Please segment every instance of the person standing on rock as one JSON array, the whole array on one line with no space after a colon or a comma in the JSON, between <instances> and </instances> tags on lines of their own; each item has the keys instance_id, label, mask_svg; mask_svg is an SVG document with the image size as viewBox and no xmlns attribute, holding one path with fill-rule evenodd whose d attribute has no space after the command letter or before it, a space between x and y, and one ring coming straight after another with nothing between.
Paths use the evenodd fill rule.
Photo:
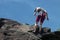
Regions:
<instances>
[{"instance_id":1,"label":"person standing on rock","mask_svg":"<svg viewBox=\"0 0 60 40\"><path fill-rule=\"evenodd\" d=\"M35 21L34 31L36 31L36 29L38 26L38 22L40 22L40 27L39 31L43 30L42 29L42 25L45 19L49 20L48 15L46 11L45 9L44 11L44 9L40 7L36 7L34 11L34 16L36 16L36 23ZM37 14L38 15L36 15L36 14Z\"/></svg>"}]
</instances>

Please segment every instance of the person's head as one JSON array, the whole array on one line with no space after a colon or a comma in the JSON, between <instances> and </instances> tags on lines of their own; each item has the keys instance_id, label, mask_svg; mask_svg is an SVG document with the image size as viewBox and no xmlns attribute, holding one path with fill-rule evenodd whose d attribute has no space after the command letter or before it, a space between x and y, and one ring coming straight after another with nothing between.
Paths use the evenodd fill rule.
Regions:
<instances>
[{"instance_id":1,"label":"person's head","mask_svg":"<svg viewBox=\"0 0 60 40\"><path fill-rule=\"evenodd\" d=\"M40 12L41 10L45 10L44 9L40 7L36 7L35 11L38 12Z\"/></svg>"},{"instance_id":2,"label":"person's head","mask_svg":"<svg viewBox=\"0 0 60 40\"><path fill-rule=\"evenodd\" d=\"M36 7L37 10L42 8L40 7Z\"/></svg>"},{"instance_id":3,"label":"person's head","mask_svg":"<svg viewBox=\"0 0 60 40\"><path fill-rule=\"evenodd\" d=\"M36 7L36 11L39 12L41 11L41 7Z\"/></svg>"},{"instance_id":4,"label":"person's head","mask_svg":"<svg viewBox=\"0 0 60 40\"><path fill-rule=\"evenodd\" d=\"M47 12L44 8L38 7L36 7L36 11L38 12L43 11L43 12Z\"/></svg>"},{"instance_id":5,"label":"person's head","mask_svg":"<svg viewBox=\"0 0 60 40\"><path fill-rule=\"evenodd\" d=\"M40 9L42 7L37 7L35 8Z\"/></svg>"}]
</instances>

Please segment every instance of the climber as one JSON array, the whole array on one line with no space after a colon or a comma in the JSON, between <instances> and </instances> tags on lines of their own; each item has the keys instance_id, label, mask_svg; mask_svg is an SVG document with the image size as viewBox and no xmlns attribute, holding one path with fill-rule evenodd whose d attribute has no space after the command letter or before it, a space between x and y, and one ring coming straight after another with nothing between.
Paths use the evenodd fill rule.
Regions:
<instances>
[{"instance_id":1,"label":"climber","mask_svg":"<svg viewBox=\"0 0 60 40\"><path fill-rule=\"evenodd\" d=\"M36 16L36 20L34 28L34 32L35 32L38 25L39 20L40 22L40 27L39 31L43 30L42 29L42 25L45 19L49 20L48 15L46 11L45 9L44 11L44 9L40 7L36 7L34 10L34 16Z\"/></svg>"}]
</instances>

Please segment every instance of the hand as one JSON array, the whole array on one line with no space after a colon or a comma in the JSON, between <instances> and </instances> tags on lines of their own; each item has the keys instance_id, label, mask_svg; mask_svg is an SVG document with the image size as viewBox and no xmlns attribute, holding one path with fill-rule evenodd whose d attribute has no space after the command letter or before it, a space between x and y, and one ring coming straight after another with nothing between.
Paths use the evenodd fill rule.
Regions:
<instances>
[{"instance_id":1,"label":"hand","mask_svg":"<svg viewBox=\"0 0 60 40\"><path fill-rule=\"evenodd\" d=\"M49 21L49 18L46 19Z\"/></svg>"},{"instance_id":2,"label":"hand","mask_svg":"<svg viewBox=\"0 0 60 40\"><path fill-rule=\"evenodd\" d=\"M35 16L36 16L36 13L32 14Z\"/></svg>"}]
</instances>

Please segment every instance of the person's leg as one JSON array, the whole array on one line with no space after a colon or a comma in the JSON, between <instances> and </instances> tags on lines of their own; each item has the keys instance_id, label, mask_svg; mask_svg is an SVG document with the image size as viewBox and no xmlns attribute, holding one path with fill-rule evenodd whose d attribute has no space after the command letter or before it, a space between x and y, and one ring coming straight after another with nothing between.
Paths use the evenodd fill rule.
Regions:
<instances>
[{"instance_id":1,"label":"person's leg","mask_svg":"<svg viewBox=\"0 0 60 40\"><path fill-rule=\"evenodd\" d=\"M42 25L45 19L45 16L43 19L41 16L40 23L40 30L39 30L41 33L42 29Z\"/></svg>"},{"instance_id":2,"label":"person's leg","mask_svg":"<svg viewBox=\"0 0 60 40\"><path fill-rule=\"evenodd\" d=\"M38 15L36 19L35 26L34 27L34 31L36 31L37 26L38 28L38 23L40 19L40 15Z\"/></svg>"},{"instance_id":3,"label":"person's leg","mask_svg":"<svg viewBox=\"0 0 60 40\"><path fill-rule=\"evenodd\" d=\"M42 29L42 22L40 22L40 31L39 29L40 33Z\"/></svg>"},{"instance_id":4,"label":"person's leg","mask_svg":"<svg viewBox=\"0 0 60 40\"><path fill-rule=\"evenodd\" d=\"M35 32L37 27L38 27L38 24L35 24L34 28L34 32Z\"/></svg>"}]
</instances>

